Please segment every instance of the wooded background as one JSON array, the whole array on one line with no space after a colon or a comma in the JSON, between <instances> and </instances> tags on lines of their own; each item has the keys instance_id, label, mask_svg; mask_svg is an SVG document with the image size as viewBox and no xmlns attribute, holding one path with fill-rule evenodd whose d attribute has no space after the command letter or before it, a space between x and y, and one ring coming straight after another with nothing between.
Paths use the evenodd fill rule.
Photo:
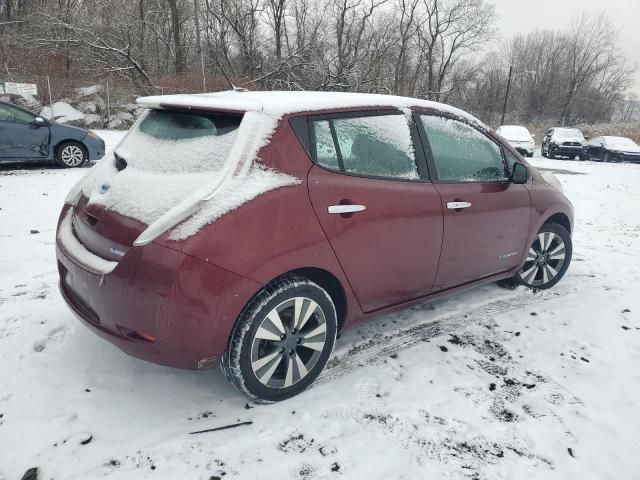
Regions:
<instances>
[{"instance_id":1,"label":"wooded background","mask_svg":"<svg viewBox=\"0 0 640 480\"><path fill-rule=\"evenodd\" d=\"M633 68L617 46L616 24L604 13L599 15L578 14L560 31L542 29L497 42L496 11L491 2L480 0L0 0L0 81L38 82L42 89L48 75L59 98L72 88L110 81L115 94L130 102L138 95L228 89L227 76L235 85L251 89L289 89L353 91L391 93L441 101L466 109L494 126L500 121L510 66L514 67L506 123L565 123L628 121L638 114L637 97L629 91Z\"/></svg>"}]
</instances>

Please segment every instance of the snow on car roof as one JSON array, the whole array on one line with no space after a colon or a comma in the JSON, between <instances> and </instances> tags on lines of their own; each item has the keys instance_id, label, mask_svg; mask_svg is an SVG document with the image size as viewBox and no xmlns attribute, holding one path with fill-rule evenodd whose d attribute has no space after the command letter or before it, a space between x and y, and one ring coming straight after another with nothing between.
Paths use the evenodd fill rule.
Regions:
<instances>
[{"instance_id":1,"label":"snow on car roof","mask_svg":"<svg viewBox=\"0 0 640 480\"><path fill-rule=\"evenodd\" d=\"M182 106L198 108L245 111L261 111L265 113L280 116L284 114L342 108L373 107L387 107L400 108L417 107L430 108L462 117L477 124L484 126L481 121L464 111L448 105L432 101L391 95L339 92L309 91L236 91L230 90L221 92L197 94L184 94L142 97L137 99L137 103L148 108L164 108L172 106Z\"/></svg>"}]
</instances>

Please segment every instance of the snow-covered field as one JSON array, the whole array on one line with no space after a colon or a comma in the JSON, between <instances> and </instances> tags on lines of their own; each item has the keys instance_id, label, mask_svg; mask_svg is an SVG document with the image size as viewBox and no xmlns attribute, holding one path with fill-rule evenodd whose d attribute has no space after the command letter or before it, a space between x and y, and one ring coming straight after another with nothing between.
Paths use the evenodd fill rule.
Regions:
<instances>
[{"instance_id":1,"label":"snow-covered field","mask_svg":"<svg viewBox=\"0 0 640 480\"><path fill-rule=\"evenodd\" d=\"M380 319L341 336L327 371L311 389L294 399L276 405L253 405L227 384L219 371L180 371L157 366L128 357L87 330L68 311L58 293L54 241L55 220L67 191L86 170L4 167L0 171L0 480L19 479L30 467L39 467L41 479L214 479L219 478L384 479L640 479L640 458L637 454L640 431L640 166L533 159L535 166L555 169L576 209L574 260L564 280L551 291L536 293L520 288L511 292L492 285ZM250 421L233 429L199 433L193 432ZM113 146L121 134L106 132L107 143Z\"/></svg>"}]
</instances>

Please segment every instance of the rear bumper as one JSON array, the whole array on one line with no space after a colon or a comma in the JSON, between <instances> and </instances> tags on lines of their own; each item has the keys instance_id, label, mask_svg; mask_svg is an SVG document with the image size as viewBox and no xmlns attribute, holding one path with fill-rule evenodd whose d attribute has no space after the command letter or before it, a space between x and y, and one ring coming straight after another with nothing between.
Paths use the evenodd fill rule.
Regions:
<instances>
[{"instance_id":1,"label":"rear bumper","mask_svg":"<svg viewBox=\"0 0 640 480\"><path fill-rule=\"evenodd\" d=\"M56 248L62 296L72 311L87 327L129 355L159 364L179 368L196 369L216 366L226 347L231 330L244 305L258 288L255 283L235 274L166 247L151 243L141 248L131 248L111 273L101 274L85 268L59 241Z\"/></svg>"}]
</instances>

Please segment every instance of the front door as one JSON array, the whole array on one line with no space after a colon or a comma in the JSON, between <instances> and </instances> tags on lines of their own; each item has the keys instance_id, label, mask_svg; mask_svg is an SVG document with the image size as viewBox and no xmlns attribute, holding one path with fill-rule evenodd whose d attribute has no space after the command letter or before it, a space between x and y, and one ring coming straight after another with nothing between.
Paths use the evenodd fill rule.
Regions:
<instances>
[{"instance_id":1,"label":"front door","mask_svg":"<svg viewBox=\"0 0 640 480\"><path fill-rule=\"evenodd\" d=\"M363 310L367 312L427 295L432 288L437 268L442 239L442 210L440 197L435 187L424 178L426 167L422 156L417 163L413 140L418 136L410 128L405 115L397 111L397 114L356 114L349 116L310 118L311 150L316 164L308 174L309 193L315 212L330 243Z\"/></svg>"},{"instance_id":2,"label":"front door","mask_svg":"<svg viewBox=\"0 0 640 480\"><path fill-rule=\"evenodd\" d=\"M441 197L444 215L444 231L442 252L433 291L449 288L513 269L518 266L527 242L530 220L530 197L526 187L509 182L509 170L500 145L476 128L457 120L436 115L420 115L420 121L430 154L428 156L435 185Z\"/></svg>"},{"instance_id":3,"label":"front door","mask_svg":"<svg viewBox=\"0 0 640 480\"><path fill-rule=\"evenodd\" d=\"M21 109L6 104L0 103L0 158L7 159L45 158L48 150L49 131L48 127L37 125L34 121L36 116Z\"/></svg>"}]
</instances>

